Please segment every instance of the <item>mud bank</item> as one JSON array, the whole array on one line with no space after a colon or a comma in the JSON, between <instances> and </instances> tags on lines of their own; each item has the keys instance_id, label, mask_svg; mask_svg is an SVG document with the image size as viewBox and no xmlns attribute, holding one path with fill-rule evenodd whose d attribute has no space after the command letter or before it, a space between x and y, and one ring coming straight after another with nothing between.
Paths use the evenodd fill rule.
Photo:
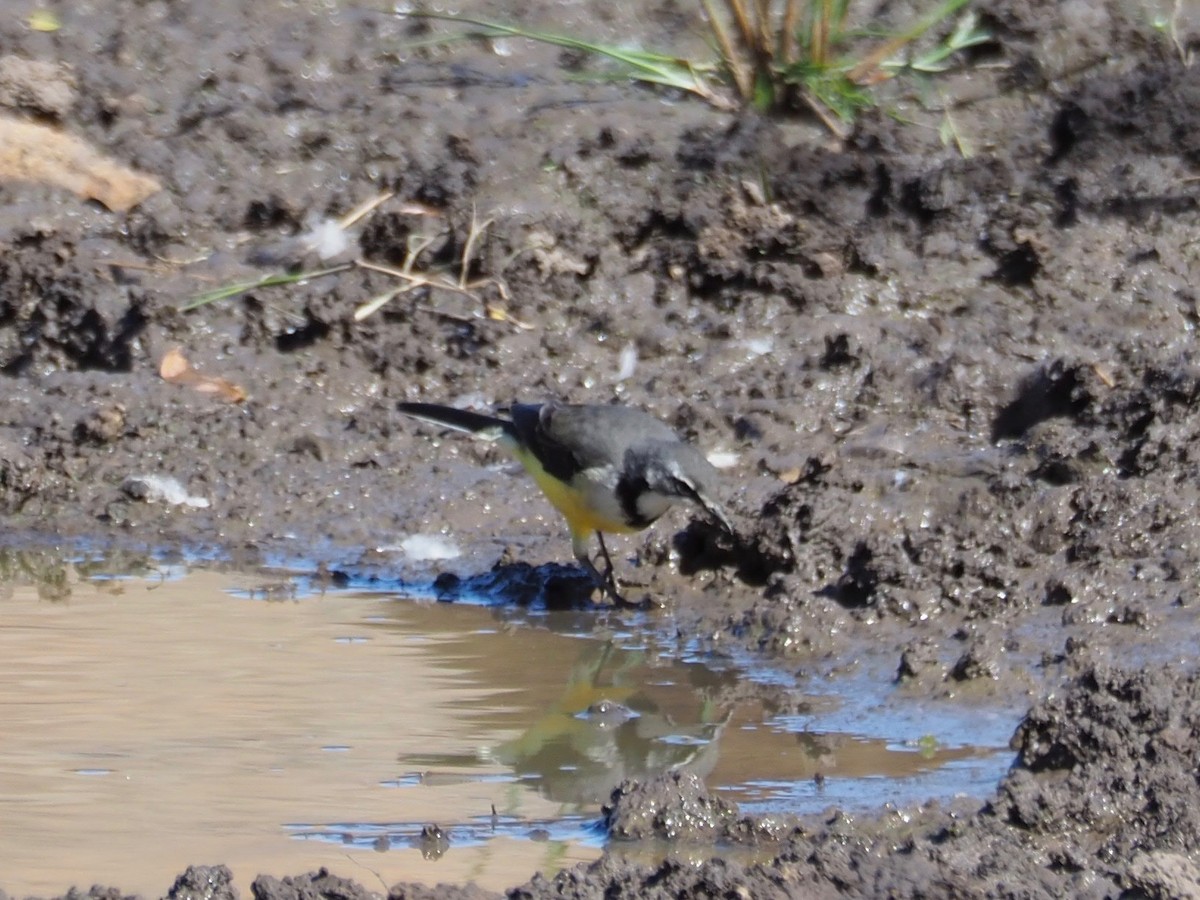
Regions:
<instances>
[{"instance_id":1,"label":"mud bank","mask_svg":"<svg viewBox=\"0 0 1200 900\"><path fill-rule=\"evenodd\" d=\"M1112 2L1044 4L990 0L976 5L994 39L967 70L917 87L900 85L840 143L810 121L731 114L627 84L580 83L566 77L556 51L511 43L413 46L427 27L374 10L307 11L283 4L72 4L51 33L27 28L28 3L0 23L5 112L60 126L162 186L129 212L113 212L58 187L0 182L0 511L10 541L163 548L249 560L285 558L349 572L383 572L416 585L489 574L500 596L535 566L569 561L567 540L552 510L488 450L416 430L393 409L403 399L486 405L549 398L641 405L708 449L733 455L725 484L742 536L725 543L680 515L619 546L621 568L664 608L653 627L676 631L701 651L762 653L765 663L820 679L865 666L909 690L959 703L985 696L1032 708L1015 739L1020 761L985 807L886 811L874 819L833 814L780 836L759 822L743 831L778 848L771 864L604 861L515 889L513 896L710 893L964 896L1182 896L1195 890L1194 675L1199 372L1195 358L1200 67L1186 65L1199 40L1195 12ZM310 271L355 257L401 267L420 244L419 271L471 283L470 291L408 290L362 318L354 310L398 287L396 277L361 266L184 310L203 291L298 266ZM636 33L651 47L698 40L697 12L683 4L579 10L555 27L605 38ZM346 246L326 260L306 236L384 192L393 195L348 229ZM177 346L201 375L237 386L246 401L160 376L161 359ZM256 882L254 896L342 894L355 890L330 877ZM410 535L449 535L462 553L449 564L401 550ZM193 870L176 889L186 896L229 892L219 870ZM175 479L175 496L146 491L147 477ZM943 143L938 128L950 119L961 140Z\"/></svg>"}]
</instances>

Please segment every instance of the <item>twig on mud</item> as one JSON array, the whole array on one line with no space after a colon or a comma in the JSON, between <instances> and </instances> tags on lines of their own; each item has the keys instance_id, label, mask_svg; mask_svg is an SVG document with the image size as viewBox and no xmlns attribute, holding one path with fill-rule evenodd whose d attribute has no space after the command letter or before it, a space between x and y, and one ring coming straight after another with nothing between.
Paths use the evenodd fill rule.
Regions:
<instances>
[{"instance_id":1,"label":"twig on mud","mask_svg":"<svg viewBox=\"0 0 1200 900\"><path fill-rule=\"evenodd\" d=\"M1194 60L1193 52L1184 44L1179 35L1179 18L1183 0L1174 0L1171 15L1169 19L1168 28L1169 37L1174 45L1181 61L1185 68L1190 68Z\"/></svg>"},{"instance_id":2,"label":"twig on mud","mask_svg":"<svg viewBox=\"0 0 1200 900\"><path fill-rule=\"evenodd\" d=\"M345 852L344 856L350 863L358 865L362 868L374 875L383 887L385 897L390 890L390 887L377 870L373 869L359 861L357 858Z\"/></svg>"},{"instance_id":3,"label":"twig on mud","mask_svg":"<svg viewBox=\"0 0 1200 900\"><path fill-rule=\"evenodd\" d=\"M431 274L408 271L404 268L397 268L363 259L358 259L355 264L361 268L382 273L405 280L407 284L391 293L395 295L423 287L438 288L469 297L473 299L478 299L470 288L483 285L462 285L439 273ZM360 320L368 316L377 309L378 298L360 306L355 313L355 319Z\"/></svg>"},{"instance_id":4,"label":"twig on mud","mask_svg":"<svg viewBox=\"0 0 1200 900\"><path fill-rule=\"evenodd\" d=\"M736 50L728 33L713 5L713 0L701 0L701 4L708 21L709 27L717 44L718 49L740 96L746 98L753 96L753 75Z\"/></svg>"},{"instance_id":5,"label":"twig on mud","mask_svg":"<svg viewBox=\"0 0 1200 900\"><path fill-rule=\"evenodd\" d=\"M231 298L255 289L299 283L308 279L334 274L350 269L352 264L346 263L318 270L293 273L285 272L275 272L255 280L235 283L200 294L178 309L183 312L188 312L217 301ZM340 232L344 232L395 195L389 191L380 194L358 205L338 220L328 223ZM126 264L110 262L109 266L130 267ZM207 258L207 254L191 261L192 263Z\"/></svg>"},{"instance_id":6,"label":"twig on mud","mask_svg":"<svg viewBox=\"0 0 1200 900\"><path fill-rule=\"evenodd\" d=\"M841 124L836 113L819 100L808 91L804 89L799 96L823 125L840 141L845 141L849 135L849 128Z\"/></svg>"},{"instance_id":7,"label":"twig on mud","mask_svg":"<svg viewBox=\"0 0 1200 900\"><path fill-rule=\"evenodd\" d=\"M152 256L153 262L129 259L108 259L95 261L95 266L113 269L127 269L135 271L144 271L159 274L169 272L192 265L209 259L212 253L209 249L191 256L181 259L173 259L158 255Z\"/></svg>"},{"instance_id":8,"label":"twig on mud","mask_svg":"<svg viewBox=\"0 0 1200 900\"><path fill-rule=\"evenodd\" d=\"M973 144L961 134L948 106L943 109L943 123L939 131L939 136L944 146L953 143L963 159L971 159L975 153Z\"/></svg>"},{"instance_id":9,"label":"twig on mud","mask_svg":"<svg viewBox=\"0 0 1200 900\"><path fill-rule=\"evenodd\" d=\"M347 213L338 220L338 226L343 230L347 230L395 195L393 191L387 191L360 204Z\"/></svg>"},{"instance_id":10,"label":"twig on mud","mask_svg":"<svg viewBox=\"0 0 1200 900\"><path fill-rule=\"evenodd\" d=\"M409 235L403 264L399 268L375 262L359 257L352 262L314 271L291 273L274 272L258 279L228 285L200 294L179 308L185 312L256 289L296 283L357 268L375 271L400 279L403 283L374 297L356 308L353 314L354 321L362 321L401 295L422 288L432 291L443 290L466 297L483 307L483 316L461 315L434 309L429 312L457 321L467 322L479 318L508 322L521 329L533 327L516 319L500 306L484 298L480 292L483 288L493 286L504 303L510 299L507 289L501 279L492 276L470 281L471 261L479 241L494 220L488 219L480 222L474 210L456 272L418 268L419 259L444 233ZM328 223L344 232L395 196L388 190L360 204L339 219ZM400 212L414 216L442 218L441 212L423 204L408 202L400 204Z\"/></svg>"},{"instance_id":11,"label":"twig on mud","mask_svg":"<svg viewBox=\"0 0 1200 900\"><path fill-rule=\"evenodd\" d=\"M1092 366L1093 371L1102 383L1110 389L1115 387L1117 382L1115 378L1108 367L1104 363L1094 362Z\"/></svg>"},{"instance_id":12,"label":"twig on mud","mask_svg":"<svg viewBox=\"0 0 1200 900\"><path fill-rule=\"evenodd\" d=\"M490 218L481 223L478 222L476 211L473 206L471 222L462 255L462 265L460 269L459 286L466 288L469 264L474 245L486 229L495 221Z\"/></svg>"},{"instance_id":13,"label":"twig on mud","mask_svg":"<svg viewBox=\"0 0 1200 900\"><path fill-rule=\"evenodd\" d=\"M479 221L474 211L459 262L457 277L442 271L423 271L416 268L419 256L437 240L437 235L421 235L407 248L404 263L398 268L360 259L356 260L356 265L362 268L383 273L405 281L400 287L382 293L356 308L353 315L354 321L362 321L401 295L417 289L442 290L470 298L483 308L484 318L508 322L523 330L533 327L514 318L505 310L488 302L479 295L479 290L488 286L495 286L504 300L508 299L507 289L498 278L490 276L473 281L469 279L471 261L476 245L493 220ZM459 321L469 321L470 317L461 316L434 309L428 311Z\"/></svg>"}]
</instances>

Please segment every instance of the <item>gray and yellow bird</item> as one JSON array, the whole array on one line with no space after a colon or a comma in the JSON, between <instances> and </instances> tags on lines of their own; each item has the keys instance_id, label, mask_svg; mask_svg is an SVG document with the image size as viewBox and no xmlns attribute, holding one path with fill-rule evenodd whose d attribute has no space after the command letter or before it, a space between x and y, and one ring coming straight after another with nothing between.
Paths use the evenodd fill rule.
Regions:
<instances>
[{"instance_id":1,"label":"gray and yellow bird","mask_svg":"<svg viewBox=\"0 0 1200 900\"><path fill-rule=\"evenodd\" d=\"M682 441L669 426L643 411L622 406L541 404L513 405L506 419L429 403L399 403L399 412L423 421L499 443L509 451L533 477L551 503L563 514L570 529L574 556L595 579L598 587L616 603L626 603L618 591L603 532L630 533L647 528L676 503L684 500L700 506L728 535L734 533L730 520L714 496L719 474L698 448ZM606 569L602 573L593 562L589 548L591 533L596 532Z\"/></svg>"}]
</instances>

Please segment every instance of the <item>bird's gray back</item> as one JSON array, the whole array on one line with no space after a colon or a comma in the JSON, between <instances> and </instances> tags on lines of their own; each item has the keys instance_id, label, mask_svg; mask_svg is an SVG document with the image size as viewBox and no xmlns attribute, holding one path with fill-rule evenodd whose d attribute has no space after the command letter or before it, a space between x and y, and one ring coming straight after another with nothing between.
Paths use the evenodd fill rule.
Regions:
<instances>
[{"instance_id":1,"label":"bird's gray back","mask_svg":"<svg viewBox=\"0 0 1200 900\"><path fill-rule=\"evenodd\" d=\"M512 420L519 440L537 455L549 473L566 481L578 471L612 464L618 471L623 467L627 451L649 442L679 443L679 438L669 426L647 413L630 407L594 405L519 405L512 408Z\"/></svg>"}]
</instances>

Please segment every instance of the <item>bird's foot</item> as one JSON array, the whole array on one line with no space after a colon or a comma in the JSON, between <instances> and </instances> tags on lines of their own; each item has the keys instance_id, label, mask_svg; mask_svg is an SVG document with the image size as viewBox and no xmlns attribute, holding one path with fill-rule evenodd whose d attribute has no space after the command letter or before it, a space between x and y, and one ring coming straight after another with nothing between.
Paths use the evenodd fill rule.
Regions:
<instances>
[{"instance_id":1,"label":"bird's foot","mask_svg":"<svg viewBox=\"0 0 1200 900\"><path fill-rule=\"evenodd\" d=\"M603 571L589 558L579 560L581 565L587 570L594 583L594 590L599 592L601 598L606 599L612 603L614 607L629 609L641 609L647 606L648 597L636 602L628 600L621 591L611 565L606 566Z\"/></svg>"},{"instance_id":2,"label":"bird's foot","mask_svg":"<svg viewBox=\"0 0 1200 900\"><path fill-rule=\"evenodd\" d=\"M619 609L643 611L662 608L663 604L652 596L649 592L642 592L640 600L631 600L619 589L617 580L611 571L599 577L596 585L602 596L610 600L614 607ZM622 585L626 588L644 588L646 584L628 582Z\"/></svg>"},{"instance_id":3,"label":"bird's foot","mask_svg":"<svg viewBox=\"0 0 1200 900\"><path fill-rule=\"evenodd\" d=\"M615 570L603 538L603 533L596 532L600 549L598 557L604 561L604 571L600 570L590 556L584 553L578 557L580 562L591 574L598 590L618 608L644 610L660 606L647 593L640 601L631 601L621 594L615 574ZM645 585L633 585L640 588Z\"/></svg>"},{"instance_id":4,"label":"bird's foot","mask_svg":"<svg viewBox=\"0 0 1200 900\"><path fill-rule=\"evenodd\" d=\"M614 573L611 566L607 567L602 574L593 564L592 568L597 587L602 595L608 598L617 606L627 606L632 605L621 593Z\"/></svg>"}]
</instances>

